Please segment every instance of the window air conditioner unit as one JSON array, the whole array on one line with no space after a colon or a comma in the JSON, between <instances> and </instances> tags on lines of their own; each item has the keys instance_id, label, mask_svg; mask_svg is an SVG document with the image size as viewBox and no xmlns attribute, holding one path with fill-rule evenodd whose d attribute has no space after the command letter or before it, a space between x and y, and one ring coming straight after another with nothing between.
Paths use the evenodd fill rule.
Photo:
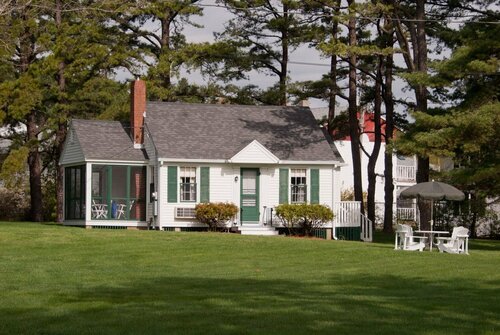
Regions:
<instances>
[{"instance_id":1,"label":"window air conditioner unit","mask_svg":"<svg viewBox=\"0 0 500 335\"><path fill-rule=\"evenodd\" d=\"M195 208L177 207L175 209L175 218L187 219L188 218L190 219L195 218Z\"/></svg>"}]
</instances>

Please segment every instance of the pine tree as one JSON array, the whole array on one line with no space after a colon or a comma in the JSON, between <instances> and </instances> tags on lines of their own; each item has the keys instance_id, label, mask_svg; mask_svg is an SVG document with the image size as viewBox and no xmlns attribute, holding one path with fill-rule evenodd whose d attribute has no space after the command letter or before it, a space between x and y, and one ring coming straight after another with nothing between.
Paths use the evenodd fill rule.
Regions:
<instances>
[{"instance_id":1,"label":"pine tree","mask_svg":"<svg viewBox=\"0 0 500 335\"><path fill-rule=\"evenodd\" d=\"M27 161L29 170L29 178L31 209L31 220L36 221L42 221L43 210L42 183L42 165L40 139L41 135L40 127L46 122L46 109L43 103L43 84L39 76L40 69L37 65L39 55L44 51L36 43L42 34L39 24L39 10L26 2L16 3L20 6L10 8L8 14L0 17L1 25L7 28L0 31L1 39L5 44L1 54L4 73L8 72L0 84L0 122L10 130L8 136L14 146L9 154L16 159L7 158L6 162L12 161L16 164L18 160Z\"/></svg>"},{"instance_id":2,"label":"pine tree","mask_svg":"<svg viewBox=\"0 0 500 335\"><path fill-rule=\"evenodd\" d=\"M236 18L229 20L223 33L218 35L219 40L235 45L240 49L239 69L244 73L253 70L261 71L268 74L278 76L277 90L269 90L266 99L273 104L286 105L287 100L289 53L303 42L303 30L304 23L295 12L299 7L300 2L294 0L264 1L260 0L256 1L220 0ZM271 96L274 101L269 101Z\"/></svg>"},{"instance_id":3,"label":"pine tree","mask_svg":"<svg viewBox=\"0 0 500 335\"><path fill-rule=\"evenodd\" d=\"M44 209L42 191L43 180L52 176L56 179L57 209L56 220L62 220L62 171L58 163L66 133L67 120L71 117L84 117L95 116L108 107L101 104L102 109L92 109L82 99L98 93L93 91L97 82L107 82L99 87L101 96L106 92L125 89L113 84L106 76L112 73L113 69L123 64L128 55L120 51L116 37L104 23L107 18L97 15L101 12L92 7L99 3L76 1L47 0L32 7L28 2L21 12L14 10L2 19L10 23L10 29L1 33L8 37L5 52L1 54L2 62L13 69L12 76L4 78L1 84L0 109L4 111L3 124L8 126L13 143L10 154L18 159L22 159L18 152L27 152L22 148L29 148L29 153L27 158L30 174L30 186L32 217L33 221L42 221ZM121 94L111 94L113 102ZM8 171L10 167L3 165L2 170ZM43 169L49 172L42 175ZM20 60L23 66L18 66Z\"/></svg>"}]
</instances>

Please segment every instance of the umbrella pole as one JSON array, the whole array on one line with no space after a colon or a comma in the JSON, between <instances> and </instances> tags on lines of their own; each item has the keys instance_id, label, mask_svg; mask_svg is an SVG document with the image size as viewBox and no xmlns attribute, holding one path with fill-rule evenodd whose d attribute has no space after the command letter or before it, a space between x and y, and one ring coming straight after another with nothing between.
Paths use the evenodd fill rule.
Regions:
<instances>
[{"instance_id":1,"label":"umbrella pole","mask_svg":"<svg viewBox=\"0 0 500 335\"><path fill-rule=\"evenodd\" d=\"M434 224L433 215L433 199L431 199L431 211L430 226L430 230L433 231L433 222Z\"/></svg>"}]
</instances>

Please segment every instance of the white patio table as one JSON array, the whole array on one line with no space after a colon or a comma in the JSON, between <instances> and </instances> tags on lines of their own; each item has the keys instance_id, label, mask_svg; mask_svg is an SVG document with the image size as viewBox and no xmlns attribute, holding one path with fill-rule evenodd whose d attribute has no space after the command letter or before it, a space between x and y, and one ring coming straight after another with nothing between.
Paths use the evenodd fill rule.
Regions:
<instances>
[{"instance_id":1,"label":"white patio table","mask_svg":"<svg viewBox=\"0 0 500 335\"><path fill-rule=\"evenodd\" d=\"M429 240L428 238L429 244L429 251L433 252L432 251L433 241L433 236L436 235L439 237L441 236L439 235L446 235L450 233L448 231L444 231L426 230L416 230L418 231L414 231L414 233L429 235Z\"/></svg>"}]
</instances>

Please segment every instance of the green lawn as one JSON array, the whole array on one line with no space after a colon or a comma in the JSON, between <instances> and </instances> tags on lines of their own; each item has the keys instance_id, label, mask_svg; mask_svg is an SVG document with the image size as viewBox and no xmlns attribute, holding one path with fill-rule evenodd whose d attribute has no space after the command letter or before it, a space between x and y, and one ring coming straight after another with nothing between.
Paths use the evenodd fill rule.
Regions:
<instances>
[{"instance_id":1,"label":"green lawn","mask_svg":"<svg viewBox=\"0 0 500 335\"><path fill-rule=\"evenodd\" d=\"M240 236L233 234L108 230L94 230L27 223L0 223L0 333L5 334L339 334L500 334L500 241L471 241L470 256L428 253L393 251L392 239L385 238L385 243L369 243L307 239Z\"/></svg>"}]
</instances>

